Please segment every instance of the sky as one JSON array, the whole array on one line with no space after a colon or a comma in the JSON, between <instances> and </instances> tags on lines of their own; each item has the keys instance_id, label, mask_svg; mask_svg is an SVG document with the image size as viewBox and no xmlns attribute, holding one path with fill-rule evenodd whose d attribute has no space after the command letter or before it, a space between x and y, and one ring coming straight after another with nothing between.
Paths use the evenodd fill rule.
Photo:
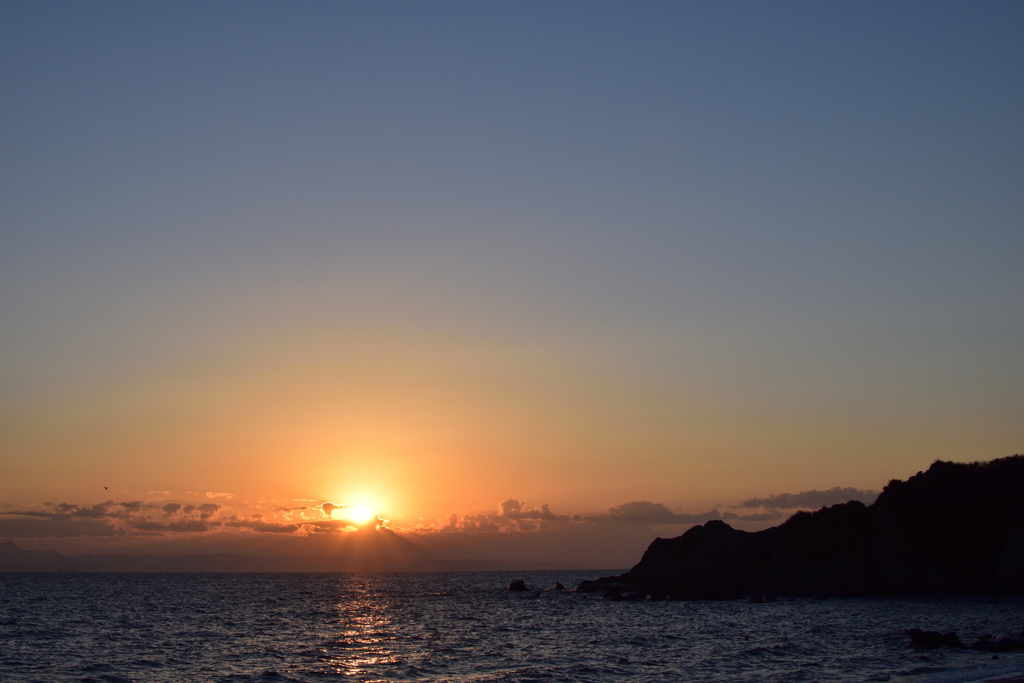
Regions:
<instances>
[{"instance_id":1,"label":"sky","mask_svg":"<svg viewBox=\"0 0 1024 683\"><path fill-rule=\"evenodd\" d=\"M716 517L749 531L778 523L795 509L871 497L891 479L909 477L935 460L985 460L1024 452L1024 4L1005 2L906 2L126 3L6 3L0 9L0 536L25 546L81 552L184 547L333 552L331 542L367 524L348 518L361 505L385 528L446 546L453 555L628 567L652 540Z\"/></svg>"}]
</instances>

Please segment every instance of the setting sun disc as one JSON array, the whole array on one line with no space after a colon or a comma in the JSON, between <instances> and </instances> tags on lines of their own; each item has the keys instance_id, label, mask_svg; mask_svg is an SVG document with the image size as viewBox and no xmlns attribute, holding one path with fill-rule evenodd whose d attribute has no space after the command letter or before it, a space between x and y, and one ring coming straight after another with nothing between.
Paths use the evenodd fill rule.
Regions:
<instances>
[{"instance_id":1,"label":"setting sun disc","mask_svg":"<svg viewBox=\"0 0 1024 683\"><path fill-rule=\"evenodd\" d=\"M347 516L350 520L359 524L363 524L371 520L376 514L369 508L365 506L354 506L348 510Z\"/></svg>"}]
</instances>

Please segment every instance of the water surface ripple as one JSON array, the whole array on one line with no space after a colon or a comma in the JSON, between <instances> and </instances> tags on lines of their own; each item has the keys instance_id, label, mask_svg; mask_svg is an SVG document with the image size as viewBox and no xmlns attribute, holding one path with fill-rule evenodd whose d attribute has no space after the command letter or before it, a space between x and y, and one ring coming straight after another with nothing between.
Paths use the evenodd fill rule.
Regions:
<instances>
[{"instance_id":1,"label":"water surface ripple","mask_svg":"<svg viewBox=\"0 0 1024 683\"><path fill-rule=\"evenodd\" d=\"M0 680L13 682L320 681L337 678L348 681L672 681L788 683L806 682L915 681L957 682L1024 670L1024 655L1010 652L993 661L990 654L945 650L918 653L908 648L907 627L959 632L964 640L984 633L1013 635L1024 629L1024 600L802 600L752 604L744 602L608 602L596 596L548 590L557 580L569 587L600 572L561 572L389 574L0 574ZM532 591L514 594L505 588L512 579L524 578Z\"/></svg>"}]
</instances>

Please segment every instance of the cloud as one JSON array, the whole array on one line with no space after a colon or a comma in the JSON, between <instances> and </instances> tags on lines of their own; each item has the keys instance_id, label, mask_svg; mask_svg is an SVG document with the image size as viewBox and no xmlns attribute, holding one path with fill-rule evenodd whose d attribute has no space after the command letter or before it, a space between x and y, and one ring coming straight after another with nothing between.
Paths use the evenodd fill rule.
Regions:
<instances>
[{"instance_id":1,"label":"cloud","mask_svg":"<svg viewBox=\"0 0 1024 683\"><path fill-rule=\"evenodd\" d=\"M7 517L20 518L0 520L0 537L39 538L57 537L62 538L144 534L148 535L172 532L179 533L202 533L217 527L221 523L211 520L222 507L215 503L204 503L197 505L184 505L177 503L168 503L159 508L167 522L153 520L143 514L144 509L156 507L141 501L116 502L109 500L102 503L87 506L65 503L45 505L52 510L21 510L0 513Z\"/></svg>"},{"instance_id":2,"label":"cloud","mask_svg":"<svg viewBox=\"0 0 1024 683\"><path fill-rule=\"evenodd\" d=\"M97 519L111 516L110 508L115 505L114 500L110 500L103 503L99 503L85 508L68 503L64 503L54 506L55 513L9 513L12 514L34 514L34 516L40 516L55 515ZM133 505L129 503L124 505Z\"/></svg>"},{"instance_id":3,"label":"cloud","mask_svg":"<svg viewBox=\"0 0 1024 683\"><path fill-rule=\"evenodd\" d=\"M300 526L305 530L316 533L323 533L342 530L350 528L354 529L365 528L372 523L360 527L350 520L321 520L313 522L302 522Z\"/></svg>"},{"instance_id":4,"label":"cloud","mask_svg":"<svg viewBox=\"0 0 1024 683\"><path fill-rule=\"evenodd\" d=\"M214 499L219 498L232 499L234 494L222 492L215 492L209 491L205 492L197 491L184 491L185 495L192 497L204 497Z\"/></svg>"},{"instance_id":5,"label":"cloud","mask_svg":"<svg viewBox=\"0 0 1024 683\"><path fill-rule=\"evenodd\" d=\"M461 531L474 532L495 532L509 528L496 520L495 516L482 514L464 516L460 526ZM528 530L536 527L528 522L515 523L515 528L522 530L525 526Z\"/></svg>"},{"instance_id":6,"label":"cloud","mask_svg":"<svg viewBox=\"0 0 1024 683\"><path fill-rule=\"evenodd\" d=\"M358 530L386 529L390 522L377 515L362 525L346 519L333 519L333 512L349 506L329 502L285 508L243 505L227 507L219 503L168 502L164 500L157 502L111 500L87 506L67 503L47 504L41 509L3 512L5 535L12 538L45 537L127 536L200 535L217 531L222 532L307 536ZM719 518L717 510L697 515L674 512L659 503L635 501L612 507L607 514L588 516L555 512L547 503L534 507L512 497L498 504L494 510L464 515L452 514L445 522L421 524L403 531L424 533L443 532L481 533L547 532L582 525L593 526L597 523L616 522L622 524L691 524ZM97 522L92 525L70 523L87 521Z\"/></svg>"},{"instance_id":7,"label":"cloud","mask_svg":"<svg viewBox=\"0 0 1024 683\"><path fill-rule=\"evenodd\" d=\"M333 511L337 509L342 509L348 506L341 504L335 504L331 502L325 502L320 505L316 507L324 512L328 519L332 518Z\"/></svg>"},{"instance_id":8,"label":"cloud","mask_svg":"<svg viewBox=\"0 0 1024 683\"><path fill-rule=\"evenodd\" d=\"M458 530L472 532L533 531L557 523L563 523L571 521L570 515L553 513L548 504L544 504L537 508L530 508L520 501L511 498L500 503L496 512L465 515L458 524ZM451 517L446 528L451 529L453 523Z\"/></svg>"},{"instance_id":9,"label":"cloud","mask_svg":"<svg viewBox=\"0 0 1024 683\"><path fill-rule=\"evenodd\" d=\"M45 518L61 516L54 513L43 511L17 510L15 511L9 511L0 513L6 515Z\"/></svg>"},{"instance_id":10,"label":"cloud","mask_svg":"<svg viewBox=\"0 0 1024 683\"><path fill-rule=\"evenodd\" d=\"M856 500L868 504L872 504L877 497L878 493L872 490L858 490L852 487L842 488L837 486L831 489L823 491L815 490L805 491L795 494L785 493L763 498L754 498L743 502L741 507L748 507L788 509L795 509L799 508L814 509Z\"/></svg>"},{"instance_id":11,"label":"cloud","mask_svg":"<svg viewBox=\"0 0 1024 683\"><path fill-rule=\"evenodd\" d=\"M186 505L181 510L182 514L186 516L193 516L198 515L200 519L204 520L209 518L221 508L220 504L210 503L205 503L198 505Z\"/></svg>"},{"instance_id":12,"label":"cloud","mask_svg":"<svg viewBox=\"0 0 1024 683\"><path fill-rule=\"evenodd\" d=\"M557 521L561 518L550 511L546 504L539 509L527 508L519 500L509 499L499 504L496 512L463 515L461 519L455 512L450 515L446 524L438 529L418 529L419 531L466 532L476 532L529 531L538 528L538 522L533 520Z\"/></svg>"},{"instance_id":13,"label":"cloud","mask_svg":"<svg viewBox=\"0 0 1024 683\"><path fill-rule=\"evenodd\" d=\"M499 516L514 519L556 521L568 521L570 517L564 514L559 515L552 512L548 504L544 504L538 509L525 509L520 501L514 499L510 499L503 502L499 505Z\"/></svg>"},{"instance_id":14,"label":"cloud","mask_svg":"<svg viewBox=\"0 0 1024 683\"><path fill-rule=\"evenodd\" d=\"M6 515L45 518L82 518L95 519L123 517L141 511L143 502L124 502L116 503L112 500L104 502L87 507L66 503L57 505L47 504L47 506L53 507L54 511L13 511L1 513Z\"/></svg>"},{"instance_id":15,"label":"cloud","mask_svg":"<svg viewBox=\"0 0 1024 683\"><path fill-rule=\"evenodd\" d=\"M183 519L179 521L170 522L167 526L167 530L171 531L175 531L179 533L201 533L204 531L208 531L215 526L219 526L218 522L206 522L200 519Z\"/></svg>"},{"instance_id":16,"label":"cloud","mask_svg":"<svg viewBox=\"0 0 1024 683\"><path fill-rule=\"evenodd\" d=\"M507 517L514 518L520 514L521 514L523 505L520 501L513 499L509 499L499 504L500 514Z\"/></svg>"},{"instance_id":17,"label":"cloud","mask_svg":"<svg viewBox=\"0 0 1024 683\"><path fill-rule=\"evenodd\" d=\"M377 515L361 526L349 520L313 519L304 516L304 511L329 513L348 506L328 502L316 507L304 506L283 509L277 508L269 518L264 518L264 511L244 517L227 517L225 505L213 502L195 503L168 502L161 504L133 501L117 502L110 500L93 505L83 506L64 502L59 504L47 503L42 509L5 511L0 512L0 537L17 538L58 538L100 536L157 536L171 534L202 534L227 528L258 533L307 535L311 533L339 532L349 529L383 528L388 522ZM150 509L155 510L158 518L146 513Z\"/></svg>"},{"instance_id":18,"label":"cloud","mask_svg":"<svg viewBox=\"0 0 1024 683\"><path fill-rule=\"evenodd\" d=\"M250 520L232 520L225 523L225 526L235 528L242 528L264 533L284 533L289 534L297 532L300 527L296 524L279 524L268 522L264 522L259 519L254 519Z\"/></svg>"},{"instance_id":19,"label":"cloud","mask_svg":"<svg viewBox=\"0 0 1024 683\"><path fill-rule=\"evenodd\" d=\"M175 532L204 532L209 530L213 526L217 526L217 524L212 524L199 520L182 520L184 521L173 522L167 525L169 530Z\"/></svg>"},{"instance_id":20,"label":"cloud","mask_svg":"<svg viewBox=\"0 0 1024 683\"><path fill-rule=\"evenodd\" d=\"M703 523L710 520L720 519L721 515L716 509L700 514L675 513L662 504L645 501L636 501L626 503L610 508L607 516L589 517L590 520L602 522L612 521L645 524L690 524Z\"/></svg>"},{"instance_id":21,"label":"cloud","mask_svg":"<svg viewBox=\"0 0 1024 683\"><path fill-rule=\"evenodd\" d=\"M533 531L574 524L588 523L663 524L695 524L722 518L717 509L699 514L675 513L662 504L645 501L629 502L610 508L606 515L588 515L555 513L547 503L537 508L530 508L519 500L511 498L500 503L496 512L465 515L460 517L454 512L443 526L429 528L417 527L414 531L428 532L432 531L453 532L488 532Z\"/></svg>"},{"instance_id":22,"label":"cloud","mask_svg":"<svg viewBox=\"0 0 1024 683\"><path fill-rule=\"evenodd\" d=\"M722 518L724 520L756 521L755 522L776 520L781 519L784 515L778 510L772 509L765 512L740 515L730 512L723 513Z\"/></svg>"},{"instance_id":23,"label":"cloud","mask_svg":"<svg viewBox=\"0 0 1024 683\"><path fill-rule=\"evenodd\" d=\"M223 507L215 503L205 503L197 505L191 504L183 505L179 503L168 503L159 508L164 511L165 516L174 516L179 515L183 518L194 518L198 517L201 521L209 519Z\"/></svg>"}]
</instances>

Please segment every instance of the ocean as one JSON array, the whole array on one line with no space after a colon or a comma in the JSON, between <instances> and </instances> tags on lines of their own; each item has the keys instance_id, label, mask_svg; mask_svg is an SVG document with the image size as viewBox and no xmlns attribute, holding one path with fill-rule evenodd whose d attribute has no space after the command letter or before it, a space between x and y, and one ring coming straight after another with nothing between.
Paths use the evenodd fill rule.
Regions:
<instances>
[{"instance_id":1,"label":"ocean","mask_svg":"<svg viewBox=\"0 0 1024 683\"><path fill-rule=\"evenodd\" d=\"M829 682L878 681L944 683L978 680L1024 671L1024 652L993 654L958 650L911 651L907 628L957 632L966 642L984 633L1017 635L1024 627L1024 599L802 599L754 604L743 601L708 602L610 601L568 590L581 580L609 572L544 571L379 574L0 574L0 680L5 682L322 681L532 681ZM506 589L513 579L524 579L530 590L520 594ZM567 586L565 591L553 590L556 580Z\"/></svg>"}]
</instances>

